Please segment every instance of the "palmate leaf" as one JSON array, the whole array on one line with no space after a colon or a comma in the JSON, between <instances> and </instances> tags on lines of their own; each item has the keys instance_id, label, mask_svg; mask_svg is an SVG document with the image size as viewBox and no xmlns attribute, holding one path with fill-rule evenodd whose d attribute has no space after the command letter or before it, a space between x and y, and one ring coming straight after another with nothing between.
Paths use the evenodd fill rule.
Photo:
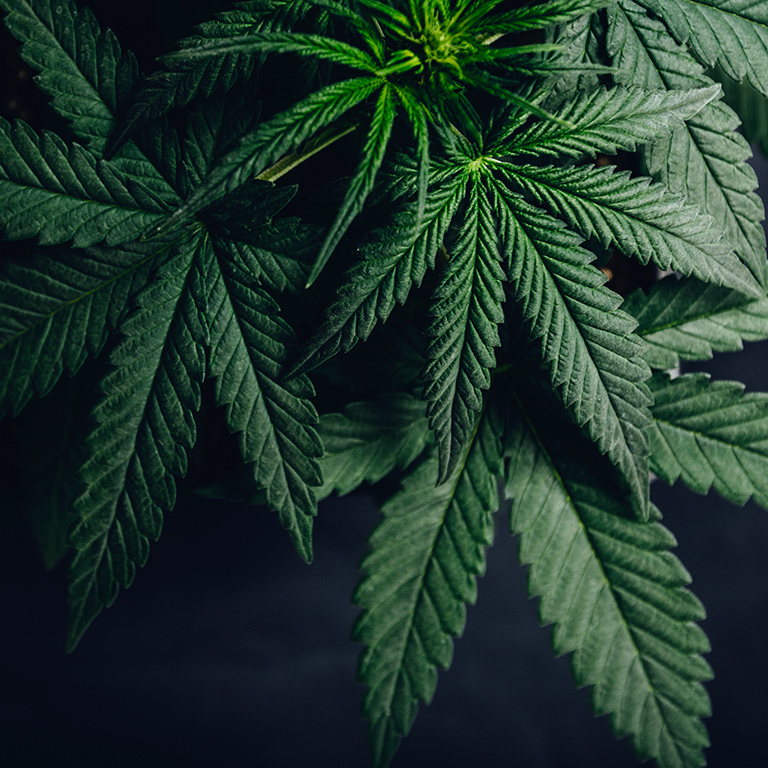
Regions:
<instances>
[{"instance_id":1,"label":"palmate leaf","mask_svg":"<svg viewBox=\"0 0 768 768\"><path fill-rule=\"evenodd\" d=\"M689 201L711 216L717 229L723 231L739 257L762 286L766 284L765 234L760 223L764 216L763 204L754 191L758 184L755 172L746 162L751 155L750 147L737 131L738 119L731 109L718 100L709 104L669 136L643 147L643 157L648 173L674 192L686 195ZM703 75L701 68L686 49L675 44L660 21L648 16L644 10L630 0L623 0L608 10L609 25L606 42L616 68L615 79L623 83L634 83L645 88L690 89L711 85L712 81Z\"/></svg>"},{"instance_id":2,"label":"palmate leaf","mask_svg":"<svg viewBox=\"0 0 768 768\"><path fill-rule=\"evenodd\" d=\"M697 493L706 494L712 487L731 502L742 505L752 498L763 507L768 507L768 393L745 393L742 383L727 381L711 381L707 373L691 373L672 380L665 374L656 374L650 382L655 401L652 409L654 423L650 433L652 471L670 484L680 480Z\"/></svg>"},{"instance_id":3,"label":"palmate leaf","mask_svg":"<svg viewBox=\"0 0 768 768\"><path fill-rule=\"evenodd\" d=\"M198 241L190 241L171 254L159 267L148 287L139 295L137 308L120 326L125 337L109 357L112 367L99 384L103 397L92 413L96 424L87 439L88 458L81 467L81 477L87 486L74 503L74 520L68 543L77 551L70 565L70 618L67 647L71 652L102 606L112 605L119 587L131 584L137 566L145 565L150 540L159 538L163 510L172 509L175 499L175 477L186 474L186 452L195 442L194 412L199 408L200 388L205 372L205 352L195 339L200 336L201 312L193 297L194 263L199 257Z\"/></svg>"},{"instance_id":4,"label":"palmate leaf","mask_svg":"<svg viewBox=\"0 0 768 768\"><path fill-rule=\"evenodd\" d=\"M663 185L653 183L647 178L630 178L629 172L616 172L613 166L565 168L504 165L505 175L539 203L558 214L586 238L595 237L605 246L616 244L626 255L635 257L642 263L652 262L662 270L670 269L707 281L734 288L754 297L764 296L763 290L752 274L731 250L730 244L721 242L722 234L712 227L711 219L701 214L696 207L686 204L685 197L670 194Z\"/></svg>"},{"instance_id":5,"label":"palmate leaf","mask_svg":"<svg viewBox=\"0 0 768 768\"><path fill-rule=\"evenodd\" d=\"M511 499L510 524L512 533L520 535L519 556L522 563L531 565L528 575L529 594L541 596L539 611L542 624L553 623L552 642L556 654L572 652L571 665L576 685L593 685L591 700L596 714L608 714L617 736L629 735L640 759L655 758L659 768L692 768L706 764L701 750L709 744L701 718L710 714L710 703L701 682L712 677L710 668L699 654L709 651L707 637L693 622L704 618L704 607L685 587L691 578L669 549L676 545L673 536L657 522L660 513L651 506L652 520L645 523L626 518L622 495L615 492L601 459L568 422L547 415L540 402L519 385L511 388L517 401L504 451L509 458L506 492Z\"/></svg>"},{"instance_id":6,"label":"palmate leaf","mask_svg":"<svg viewBox=\"0 0 768 768\"><path fill-rule=\"evenodd\" d=\"M448 668L454 647L450 637L462 634L465 622L465 603L473 603L476 596L475 576L485 572L484 548L492 543L493 529L492 514L498 507L497 479L501 472L500 447L494 414L489 410L482 418L464 456L446 483L436 487L439 460L432 451L405 477L402 490L382 507L383 519L370 538L371 551L360 566L366 575L355 592L354 602L365 609L354 626L354 639L366 645L359 662L359 679L369 687L363 708L368 719L374 766L381 768L389 763L402 738L408 733L417 714L418 702L430 703L436 684L436 668Z\"/></svg>"},{"instance_id":7,"label":"palmate leaf","mask_svg":"<svg viewBox=\"0 0 768 768\"><path fill-rule=\"evenodd\" d=\"M87 150L74 143L69 147L55 134L45 131L39 136L22 121L12 127L0 118L0 230L6 239L36 238L38 244L47 245L70 242L78 249L103 242L112 246L136 239L151 226L164 218L166 206L139 181L126 179L110 162L95 159Z\"/></svg>"},{"instance_id":8,"label":"palmate leaf","mask_svg":"<svg viewBox=\"0 0 768 768\"><path fill-rule=\"evenodd\" d=\"M395 470L407 468L426 448L430 433L424 402L418 398L404 393L383 396L374 402L358 402L348 404L342 412L321 415L318 431L326 451L321 461L323 485L318 491L318 498L324 498L334 491L341 495L349 493L364 482L374 484Z\"/></svg>"},{"instance_id":9,"label":"palmate leaf","mask_svg":"<svg viewBox=\"0 0 768 768\"><path fill-rule=\"evenodd\" d=\"M600 88L579 93L551 113L562 122L540 120L521 130L516 131L503 142L493 144L486 150L495 154L550 156L594 157L598 153L614 155L618 150L635 151L639 145L656 139L667 134L697 113L719 94L718 85L708 87L674 92L662 90L648 91L635 87Z\"/></svg>"},{"instance_id":10,"label":"palmate leaf","mask_svg":"<svg viewBox=\"0 0 768 768\"><path fill-rule=\"evenodd\" d=\"M447 263L441 272L428 312L431 319L426 334L430 339L426 352L426 361L422 376L430 426L435 432L440 462L439 482L443 482L459 460L483 403L482 391L490 387L490 371L495 365L494 348L501 344L497 327L503 320L504 294L502 284L504 276L496 243L496 225L492 203L478 174L469 181L463 218L457 238L451 245Z\"/></svg>"},{"instance_id":11,"label":"palmate leaf","mask_svg":"<svg viewBox=\"0 0 768 768\"><path fill-rule=\"evenodd\" d=\"M749 84L768 97L768 8L763 0L735 0L725 3L720 0L638 0L639 5L658 15L666 24L679 43L688 45L701 62L708 66L718 63L732 80L740 81L746 77Z\"/></svg>"},{"instance_id":12,"label":"palmate leaf","mask_svg":"<svg viewBox=\"0 0 768 768\"><path fill-rule=\"evenodd\" d=\"M214 240L206 257L203 283L205 343L210 349L208 375L216 378L215 396L218 405L226 405L226 420L231 431L240 433L240 450L244 461L251 464L255 485L265 488L268 505L278 512L299 553L308 563L311 559L311 521L317 509L313 487L321 484L322 478L317 459L323 454L322 444L313 425L317 423L317 414L309 399L315 393L308 378L303 375L284 382L283 371L293 339L292 330L279 315L279 306L253 280L252 276L235 265L225 243Z\"/></svg>"},{"instance_id":13,"label":"palmate leaf","mask_svg":"<svg viewBox=\"0 0 768 768\"><path fill-rule=\"evenodd\" d=\"M419 203L408 202L396 213L388 226L374 231L369 242L360 249L360 260L347 272L336 301L330 308L319 330L304 346L302 355L292 368L292 372L308 370L340 352L348 352L358 341L367 339L378 321L386 321L397 302L404 303L413 284L419 286L427 270L432 268L449 226L465 193L468 174L454 171L454 178L447 178L428 195L420 227L414 236L413 229Z\"/></svg>"},{"instance_id":14,"label":"palmate leaf","mask_svg":"<svg viewBox=\"0 0 768 768\"><path fill-rule=\"evenodd\" d=\"M605 276L590 264L594 256L580 247L580 240L557 221L534 209L499 182L495 182L494 191L498 201L495 207L499 214L499 236L513 295L521 310L531 339L538 340L542 362L548 370L552 386L557 389L564 404L597 445L621 471L631 493L631 503L638 515L647 519L649 498L647 427L650 423L650 396L643 382L651 373L640 357L643 345L631 334L636 323L630 316L618 309L621 299L604 286Z\"/></svg>"},{"instance_id":15,"label":"palmate leaf","mask_svg":"<svg viewBox=\"0 0 768 768\"><path fill-rule=\"evenodd\" d=\"M671 274L655 285L647 297L640 288L626 299L623 308L639 321L636 333L647 343L642 355L652 368L672 369L678 366L681 360L706 360L711 358L714 352L741 351L744 341L758 341L768 338L768 298L752 299L737 291L701 282L692 278L679 279Z\"/></svg>"},{"instance_id":16,"label":"palmate leaf","mask_svg":"<svg viewBox=\"0 0 768 768\"><path fill-rule=\"evenodd\" d=\"M109 332L115 329L136 295L145 285L152 259L168 248L168 244L152 243L126 246L120 249L94 247L80 251L59 248L49 250L37 249L26 259L3 259L0 263L0 415L7 410L17 415L33 393L47 394L64 371L71 376L78 370L88 355L98 354Z\"/></svg>"}]
</instances>

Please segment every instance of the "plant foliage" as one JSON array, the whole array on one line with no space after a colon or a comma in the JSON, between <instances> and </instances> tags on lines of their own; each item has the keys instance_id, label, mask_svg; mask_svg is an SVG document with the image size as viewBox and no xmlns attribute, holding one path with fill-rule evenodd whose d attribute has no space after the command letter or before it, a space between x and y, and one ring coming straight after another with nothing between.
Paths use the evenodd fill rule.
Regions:
<instances>
[{"instance_id":1,"label":"plant foliage","mask_svg":"<svg viewBox=\"0 0 768 768\"><path fill-rule=\"evenodd\" d=\"M592 707L659 768L704 766L708 641L695 622L705 616L649 492L651 473L704 494L712 487L732 502L768 505L768 396L699 374L669 375L682 361L701 360L768 336L766 248L749 148L714 76L761 140L768 113L768 6L763 2L664 0L552 0L527 4L480 0L245 0L195 28L146 78L116 38L73 0L0 0L5 23L65 128L58 132L0 119L0 235L18 244L0 259L0 412L23 420L34 396L58 398L72 406L43 412L60 438L58 451L39 458L44 481L29 508L46 563L67 559L70 577L69 651L147 560L209 414L206 391L237 441L243 469L213 468L203 483L209 493L264 503L277 514L303 560L312 560L312 522L320 498L393 478L354 599L362 610L355 626L374 766L387 766L415 720L419 702L428 704L473 602L500 501L508 501L511 529L557 653L571 653L575 684L592 686ZM627 260L643 266L651 286L623 292L608 277ZM74 400L59 379L77 375L90 357L99 382Z\"/></svg>"}]
</instances>

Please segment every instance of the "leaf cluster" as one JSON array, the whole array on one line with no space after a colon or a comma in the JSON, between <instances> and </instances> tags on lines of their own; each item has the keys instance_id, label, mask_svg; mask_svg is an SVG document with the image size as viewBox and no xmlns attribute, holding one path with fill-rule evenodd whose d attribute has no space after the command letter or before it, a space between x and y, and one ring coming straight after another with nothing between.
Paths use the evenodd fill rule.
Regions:
<instances>
[{"instance_id":1,"label":"leaf cluster","mask_svg":"<svg viewBox=\"0 0 768 768\"><path fill-rule=\"evenodd\" d=\"M77 376L90 358L98 381L55 423L60 449L39 459L46 481L30 509L47 564L67 559L70 578L69 650L145 563L182 479L211 496L248 499L275 512L304 561L312 558L312 523L319 500L380 482L387 495L353 601L362 609L354 628L374 765L387 766L447 666L475 595L501 502L513 533L556 653L571 653L575 683L592 686L592 707L644 758L668 768L704 765L708 641L696 622L705 616L650 494L651 476L768 507L768 396L699 374L670 375L682 364L768 337L768 281L762 207L737 116L706 68L757 104L768 97L768 16L763 3L556 0L526 4L484 0L244 0L197 27L145 77L114 35L72 0L0 0L4 21L66 128L66 135L0 119L0 236L25 246L0 259L0 414L24 419L31 399L63 392L62 375ZM212 414L236 437L238 467L198 466ZM621 293L612 274L629 261L650 276L650 288Z\"/></svg>"}]
</instances>

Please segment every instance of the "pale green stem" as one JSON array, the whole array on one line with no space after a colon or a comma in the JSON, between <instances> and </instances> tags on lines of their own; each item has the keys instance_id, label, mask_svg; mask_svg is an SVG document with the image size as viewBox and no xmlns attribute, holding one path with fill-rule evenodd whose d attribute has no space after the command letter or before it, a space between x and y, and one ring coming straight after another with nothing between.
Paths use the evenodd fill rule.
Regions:
<instances>
[{"instance_id":1,"label":"pale green stem","mask_svg":"<svg viewBox=\"0 0 768 768\"><path fill-rule=\"evenodd\" d=\"M356 129L358 124L351 124L335 132L328 130L324 131L315 139L311 141L300 151L293 152L285 156L258 175L255 179L274 182L307 159Z\"/></svg>"}]
</instances>

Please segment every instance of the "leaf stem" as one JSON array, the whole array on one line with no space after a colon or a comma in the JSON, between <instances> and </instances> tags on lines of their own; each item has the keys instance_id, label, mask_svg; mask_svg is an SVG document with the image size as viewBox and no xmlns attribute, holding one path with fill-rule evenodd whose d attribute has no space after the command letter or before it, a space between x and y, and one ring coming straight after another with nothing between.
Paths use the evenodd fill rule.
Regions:
<instances>
[{"instance_id":1,"label":"leaf stem","mask_svg":"<svg viewBox=\"0 0 768 768\"><path fill-rule=\"evenodd\" d=\"M283 157L274 164L260 173L255 179L273 182L315 154L352 132L358 127L358 123L354 123L335 130L330 128L323 131L316 137L308 142L302 149L293 152Z\"/></svg>"}]
</instances>

